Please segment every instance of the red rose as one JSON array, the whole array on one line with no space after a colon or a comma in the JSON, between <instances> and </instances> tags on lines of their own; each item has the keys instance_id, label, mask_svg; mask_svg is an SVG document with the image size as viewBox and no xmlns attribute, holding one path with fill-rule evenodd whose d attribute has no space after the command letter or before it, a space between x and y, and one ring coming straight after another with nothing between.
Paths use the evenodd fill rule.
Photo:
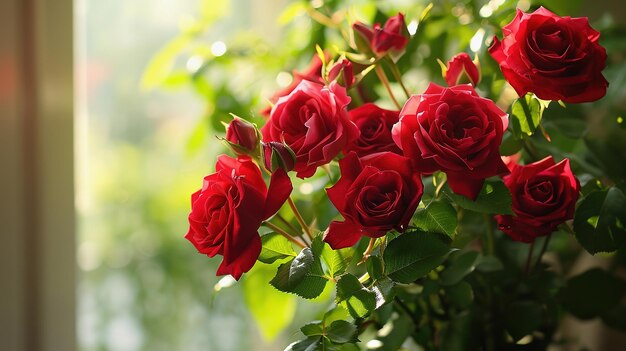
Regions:
<instances>
[{"instance_id":1,"label":"red rose","mask_svg":"<svg viewBox=\"0 0 626 351\"><path fill-rule=\"evenodd\" d=\"M480 74L479 67L470 57L467 53L463 52L456 55L446 65L444 75L448 86L452 86L465 83L470 83L475 86L480 82Z\"/></svg>"},{"instance_id":2,"label":"red rose","mask_svg":"<svg viewBox=\"0 0 626 351\"><path fill-rule=\"evenodd\" d=\"M335 80L341 85L348 89L354 85L356 81L356 79L354 75L354 71L352 62L346 59L341 59L332 66L329 71L328 76L329 81Z\"/></svg>"},{"instance_id":3,"label":"red rose","mask_svg":"<svg viewBox=\"0 0 626 351\"><path fill-rule=\"evenodd\" d=\"M515 215L496 215L500 230L509 235L514 241L531 242L537 237L546 235L556 230L557 226L569 219L573 218L576 202L579 196L580 185L570 168L569 160L565 159L556 165L552 157L548 157L540 161L524 166L518 166L513 169L510 175L504 177L504 182L511 192L512 196L512 208Z\"/></svg>"},{"instance_id":4,"label":"red rose","mask_svg":"<svg viewBox=\"0 0 626 351\"><path fill-rule=\"evenodd\" d=\"M601 73L605 66L606 50L598 44L600 33L589 26L587 18L560 17L542 7L529 15L518 10L515 19L503 28L504 37L501 43L494 36L494 43L489 49L490 54L499 64L506 79L521 97L530 91L543 100L562 100L566 102L576 103L594 101L599 99L605 95L608 83Z\"/></svg>"},{"instance_id":5,"label":"red rose","mask_svg":"<svg viewBox=\"0 0 626 351\"><path fill-rule=\"evenodd\" d=\"M216 165L216 172L205 177L202 188L192 195L192 208L189 218L190 228L185 237L194 245L199 252L208 256L223 255L223 260L217 271L217 275L230 274L236 279L252 268L261 250L261 242L258 230L262 222L276 212L283 204L291 192L292 185L285 171L279 170L272 175L269 192L258 168L248 156L236 159L221 154Z\"/></svg>"},{"instance_id":6,"label":"red rose","mask_svg":"<svg viewBox=\"0 0 626 351\"><path fill-rule=\"evenodd\" d=\"M382 109L372 103L368 103L349 111L349 117L356 125L360 131L359 138L354 142L350 144L346 147L346 151L355 151L358 156L362 157L370 154L387 151L402 154L402 152L395 144L391 135L391 130L394 124L398 121L399 111L394 111Z\"/></svg>"},{"instance_id":7,"label":"red rose","mask_svg":"<svg viewBox=\"0 0 626 351\"><path fill-rule=\"evenodd\" d=\"M358 49L362 51L367 51L371 50L379 56L383 56L389 51L397 53L402 52L408 43L409 35L402 12L397 15L389 18L383 27L378 23L371 27L357 20L352 26L355 37L355 43Z\"/></svg>"},{"instance_id":8,"label":"red rose","mask_svg":"<svg viewBox=\"0 0 626 351\"><path fill-rule=\"evenodd\" d=\"M333 81L329 86L303 80L288 96L281 97L273 108L269 120L261 130L265 142L273 141L280 142L284 141L294 152L296 156L295 170L298 178L305 178L313 176L317 167L329 163L333 158L358 136L358 128L349 120L346 107L350 101L345 89Z\"/></svg>"},{"instance_id":9,"label":"red rose","mask_svg":"<svg viewBox=\"0 0 626 351\"><path fill-rule=\"evenodd\" d=\"M369 155L360 159L353 152L339 161L341 177L335 185L327 190L329 198L344 218L344 222L332 221L323 238L334 250L354 245L363 235L375 238L382 236L392 229L402 232L407 228L409 222L419 203L423 190L420 175L412 169L411 164L405 157L389 152Z\"/></svg>"},{"instance_id":10,"label":"red rose","mask_svg":"<svg viewBox=\"0 0 626 351\"><path fill-rule=\"evenodd\" d=\"M446 173L450 188L456 193L475 200L483 184L485 178L509 172L500 157L499 150L503 133L508 124L507 114L500 110L491 100L480 97L471 85L459 85L447 88L431 83L423 94L412 96L406 103L400 113L400 121L393 126L392 135L395 142L403 151L405 156L413 160L417 169L422 172L431 173L440 170Z\"/></svg>"},{"instance_id":11,"label":"red rose","mask_svg":"<svg viewBox=\"0 0 626 351\"><path fill-rule=\"evenodd\" d=\"M404 15L401 13L396 14L398 15L389 18L382 28L378 23L374 27L374 33L371 44L372 50L377 54L381 55L391 50L398 52L400 52L405 48L408 43L409 34L404 19Z\"/></svg>"},{"instance_id":12,"label":"red rose","mask_svg":"<svg viewBox=\"0 0 626 351\"><path fill-rule=\"evenodd\" d=\"M323 65L319 55L315 54L312 59L309 65L305 70L301 72L294 70L292 71L293 79L289 85L275 93L269 100L272 104L276 103L280 97L288 95L298 86L301 81L305 80L319 83L323 83L321 72ZM269 106L264 109L260 113L266 117L269 117L272 107L273 106Z\"/></svg>"}]
</instances>

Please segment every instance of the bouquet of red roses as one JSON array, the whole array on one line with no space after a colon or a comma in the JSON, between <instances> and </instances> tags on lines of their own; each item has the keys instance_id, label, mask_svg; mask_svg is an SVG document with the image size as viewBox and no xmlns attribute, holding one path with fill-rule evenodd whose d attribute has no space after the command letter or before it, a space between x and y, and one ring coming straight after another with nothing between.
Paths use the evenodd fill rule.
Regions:
<instances>
[{"instance_id":1,"label":"bouquet of red roses","mask_svg":"<svg viewBox=\"0 0 626 351\"><path fill-rule=\"evenodd\" d=\"M307 70L294 73L292 83L271 97L262 127L234 115L223 139L233 154L218 156L215 172L205 177L201 189L193 194L187 238L201 254L223 259L216 273L245 281L257 265L271 266L273 278L263 282L284 293L310 299L332 295L334 301L301 330L304 338L291 344L287 350L396 350L403 346L431 350L543 350L554 341L565 311L583 319L601 317L608 325L624 328L625 281L606 270L594 269L569 278L543 259L554 234L592 253L617 251L626 243L626 200L622 180L596 172L566 144L548 111L603 98L609 84L602 74L608 54L598 41L601 33L591 28L586 18L561 17L542 7L530 12L517 11L514 18L498 32L482 55L461 52L440 64L443 81L426 83L424 91L411 91L406 86L413 86L400 63L410 59L409 53L419 50L416 33L429 18L432 5L408 25L403 13L387 18L385 24L349 23L350 31L341 31L349 45L348 51L318 47ZM475 42L482 45L484 29Z\"/></svg>"}]
</instances>

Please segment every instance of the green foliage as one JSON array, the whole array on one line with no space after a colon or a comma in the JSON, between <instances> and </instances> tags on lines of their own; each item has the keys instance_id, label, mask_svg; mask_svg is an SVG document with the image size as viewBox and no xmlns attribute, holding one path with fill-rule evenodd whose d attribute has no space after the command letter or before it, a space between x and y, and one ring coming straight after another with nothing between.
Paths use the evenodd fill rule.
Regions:
<instances>
[{"instance_id":1,"label":"green foliage","mask_svg":"<svg viewBox=\"0 0 626 351\"><path fill-rule=\"evenodd\" d=\"M337 283L337 290L336 297L337 303L349 311L350 315L354 318L363 318L369 315L376 307L376 294L373 292L365 288L354 275L348 274L341 276Z\"/></svg>"},{"instance_id":2,"label":"green foliage","mask_svg":"<svg viewBox=\"0 0 626 351\"><path fill-rule=\"evenodd\" d=\"M271 264L277 260L282 259L289 257L296 257L296 253L293 249L292 245L289 240L280 234L276 233L271 233L265 235L261 237L262 245L262 249L260 254L258 258L259 261L264 263Z\"/></svg>"},{"instance_id":3,"label":"green foliage","mask_svg":"<svg viewBox=\"0 0 626 351\"><path fill-rule=\"evenodd\" d=\"M596 268L587 271L568 280L566 286L562 290L559 295L561 301L566 310L581 319L590 319L595 317L607 315L609 321L613 316L612 309L619 308L619 302L626 294L626 281L620 279L601 269Z\"/></svg>"},{"instance_id":4,"label":"green foliage","mask_svg":"<svg viewBox=\"0 0 626 351\"><path fill-rule=\"evenodd\" d=\"M536 301L513 301L508 307L506 311L505 326L507 330L514 340L517 341L526 335L530 334L540 326L542 321L542 307Z\"/></svg>"},{"instance_id":5,"label":"green foliage","mask_svg":"<svg viewBox=\"0 0 626 351\"><path fill-rule=\"evenodd\" d=\"M455 230L457 226L457 213L450 203L443 201L433 201L427 205L429 206L417 210L413 218L414 225L425 231L445 234L454 239Z\"/></svg>"},{"instance_id":6,"label":"green foliage","mask_svg":"<svg viewBox=\"0 0 626 351\"><path fill-rule=\"evenodd\" d=\"M544 108L538 99L534 95L529 93L512 103L510 120L512 132L516 139L523 139L532 136L541 123Z\"/></svg>"},{"instance_id":7,"label":"green foliage","mask_svg":"<svg viewBox=\"0 0 626 351\"><path fill-rule=\"evenodd\" d=\"M394 281L407 284L427 274L441 264L450 250L448 246L439 235L418 230L406 232L390 242L384 252L385 272Z\"/></svg>"},{"instance_id":8,"label":"green foliage","mask_svg":"<svg viewBox=\"0 0 626 351\"><path fill-rule=\"evenodd\" d=\"M626 240L626 229L624 226L626 223L626 197L622 191L616 187L612 187L607 190L592 192L582 200L576 211L574 219L574 232L579 242L589 253L594 254L600 252L611 252L623 247Z\"/></svg>"},{"instance_id":9,"label":"green foliage","mask_svg":"<svg viewBox=\"0 0 626 351\"><path fill-rule=\"evenodd\" d=\"M450 264L441 274L441 284L445 286L457 284L467 275L473 271L480 260L480 254L475 251L469 251L458 254L452 254L450 260Z\"/></svg>"},{"instance_id":10,"label":"green foliage","mask_svg":"<svg viewBox=\"0 0 626 351\"><path fill-rule=\"evenodd\" d=\"M444 194L451 200L455 202L459 206L465 209L488 214L513 214L511 207L512 200L510 192L501 180L492 180L490 181L486 181L483 187L475 201L470 200L464 196L458 195L453 192L448 188L444 190Z\"/></svg>"},{"instance_id":11,"label":"green foliage","mask_svg":"<svg viewBox=\"0 0 626 351\"><path fill-rule=\"evenodd\" d=\"M275 339L281 331L285 329L291 322L295 314L296 306L296 296L285 294L277 290L268 283L273 276L276 267L267 265L257 264L253 268L242 280L242 286L244 298L247 307L258 325L264 339L269 341Z\"/></svg>"},{"instance_id":12,"label":"green foliage","mask_svg":"<svg viewBox=\"0 0 626 351\"><path fill-rule=\"evenodd\" d=\"M279 266L276 275L270 282L272 286L281 291L295 294L306 299L312 299L318 297L323 291L327 281L324 277L324 273L319 258L315 256L310 248L304 248L296 257Z\"/></svg>"}]
</instances>

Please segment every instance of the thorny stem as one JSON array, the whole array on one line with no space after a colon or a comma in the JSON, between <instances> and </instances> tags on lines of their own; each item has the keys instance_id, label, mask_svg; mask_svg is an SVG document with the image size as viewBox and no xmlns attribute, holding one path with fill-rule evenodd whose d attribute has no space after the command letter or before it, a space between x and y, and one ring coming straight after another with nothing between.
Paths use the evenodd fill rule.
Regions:
<instances>
[{"instance_id":1,"label":"thorny stem","mask_svg":"<svg viewBox=\"0 0 626 351\"><path fill-rule=\"evenodd\" d=\"M288 234L288 233L281 228L269 222L263 222L262 224L267 227L282 235L295 244L302 248L305 248L306 246L304 243Z\"/></svg>"},{"instance_id":2,"label":"thorny stem","mask_svg":"<svg viewBox=\"0 0 626 351\"><path fill-rule=\"evenodd\" d=\"M293 200L290 195L287 200L289 205L291 208L297 220L304 231L307 235L310 240L313 241L313 237L309 227L304 220L297 208Z\"/></svg>"},{"instance_id":3,"label":"thorny stem","mask_svg":"<svg viewBox=\"0 0 626 351\"><path fill-rule=\"evenodd\" d=\"M389 82L383 69L381 65L376 64L375 69L376 73L382 83L385 87L391 99L399 111L402 107L398 102L395 97L391 89Z\"/></svg>"}]
</instances>

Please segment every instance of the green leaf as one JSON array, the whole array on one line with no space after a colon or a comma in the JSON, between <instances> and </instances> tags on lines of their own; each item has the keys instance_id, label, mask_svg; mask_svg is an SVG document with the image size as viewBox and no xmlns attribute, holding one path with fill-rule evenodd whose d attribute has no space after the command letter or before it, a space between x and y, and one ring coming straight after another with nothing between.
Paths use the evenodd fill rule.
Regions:
<instances>
[{"instance_id":1,"label":"green leaf","mask_svg":"<svg viewBox=\"0 0 626 351\"><path fill-rule=\"evenodd\" d=\"M415 326L409 316L404 313L394 313L386 324L378 331L375 340L378 342L373 342L376 346L376 348L368 348L368 350L385 351L393 351L400 350L403 343L411 334L415 330Z\"/></svg>"},{"instance_id":2,"label":"green leaf","mask_svg":"<svg viewBox=\"0 0 626 351\"><path fill-rule=\"evenodd\" d=\"M618 307L612 308L606 312L602 315L602 319L605 324L611 327L622 331L626 331L626 306L620 304Z\"/></svg>"},{"instance_id":3,"label":"green leaf","mask_svg":"<svg viewBox=\"0 0 626 351\"><path fill-rule=\"evenodd\" d=\"M350 318L350 315L347 309L337 304L334 308L328 311L324 314L323 319L324 324L328 325L337 320L346 320Z\"/></svg>"},{"instance_id":4,"label":"green leaf","mask_svg":"<svg viewBox=\"0 0 626 351\"><path fill-rule=\"evenodd\" d=\"M301 332L306 336L320 336L324 335L324 328L321 322L312 322L307 324L300 328Z\"/></svg>"},{"instance_id":5,"label":"green leaf","mask_svg":"<svg viewBox=\"0 0 626 351\"><path fill-rule=\"evenodd\" d=\"M514 154L521 150L523 146L522 142L515 138L511 132L508 131L504 133L502 141L500 147L500 154L503 156L509 156Z\"/></svg>"},{"instance_id":6,"label":"green leaf","mask_svg":"<svg viewBox=\"0 0 626 351\"><path fill-rule=\"evenodd\" d=\"M445 234L452 238L454 237L456 226L457 228L457 214L454 208L450 203L443 201L432 201L426 208L418 209L413 217L414 225L425 231Z\"/></svg>"},{"instance_id":7,"label":"green leaf","mask_svg":"<svg viewBox=\"0 0 626 351\"><path fill-rule=\"evenodd\" d=\"M355 249L352 247L337 250L333 250L328 244L324 243L324 246L321 252L321 256L328 269L328 273L330 277L335 277L344 273L355 253Z\"/></svg>"},{"instance_id":8,"label":"green leaf","mask_svg":"<svg viewBox=\"0 0 626 351\"><path fill-rule=\"evenodd\" d=\"M541 325L542 317L542 309L540 305L533 301L516 301L511 303L506 311L505 318L505 327L513 339L517 341L536 330Z\"/></svg>"},{"instance_id":9,"label":"green leaf","mask_svg":"<svg viewBox=\"0 0 626 351\"><path fill-rule=\"evenodd\" d=\"M534 96L533 94L527 94L523 97L521 97L514 102L511 108L511 116L510 120L513 133L518 140L533 135L535 131L541 122L544 107L540 103Z\"/></svg>"},{"instance_id":10,"label":"green leaf","mask_svg":"<svg viewBox=\"0 0 626 351\"><path fill-rule=\"evenodd\" d=\"M383 266L382 261L379 256L370 256L366 261L366 265L367 271L371 279L375 280L381 278L383 275Z\"/></svg>"},{"instance_id":11,"label":"green leaf","mask_svg":"<svg viewBox=\"0 0 626 351\"><path fill-rule=\"evenodd\" d=\"M428 233L418 230L404 233L389 243L383 254L386 274L394 281L408 284L425 275L442 263L450 249L438 234Z\"/></svg>"},{"instance_id":12,"label":"green leaf","mask_svg":"<svg viewBox=\"0 0 626 351\"><path fill-rule=\"evenodd\" d=\"M612 252L623 246L626 241L626 197L622 191L615 186L605 191L596 191L591 193L583 199L576 211L573 224L575 235L579 242L589 253L594 254L600 252Z\"/></svg>"},{"instance_id":13,"label":"green leaf","mask_svg":"<svg viewBox=\"0 0 626 351\"><path fill-rule=\"evenodd\" d=\"M347 309L351 316L355 318L363 318L369 315L376 307L376 297L375 293L368 290L362 285L354 275L349 274L345 274L337 281L337 303L340 304Z\"/></svg>"},{"instance_id":14,"label":"green leaf","mask_svg":"<svg viewBox=\"0 0 626 351\"><path fill-rule=\"evenodd\" d=\"M391 279L385 277L375 281L371 287L370 291L374 292L376 297L376 304L375 308L377 309L388 303L392 301L395 295L393 288L394 288L395 284Z\"/></svg>"},{"instance_id":15,"label":"green leaf","mask_svg":"<svg viewBox=\"0 0 626 351\"><path fill-rule=\"evenodd\" d=\"M269 264L274 262L279 259L290 257L296 257L296 253L293 248L289 240L283 236L277 233L271 233L261 237L262 245L262 249L260 254L258 258L259 261Z\"/></svg>"},{"instance_id":16,"label":"green leaf","mask_svg":"<svg viewBox=\"0 0 626 351\"><path fill-rule=\"evenodd\" d=\"M493 214L507 214L512 215L513 213L511 206L512 202L510 192L501 180L494 180L490 181L486 181L476 200L473 201L463 196L455 194L448 188L444 189L444 194L458 205L466 209L482 213Z\"/></svg>"},{"instance_id":17,"label":"green leaf","mask_svg":"<svg viewBox=\"0 0 626 351\"><path fill-rule=\"evenodd\" d=\"M475 251L470 251L452 255L450 260L450 264L441 274L441 285L448 286L456 284L475 269L476 265L479 261L480 257L479 253Z\"/></svg>"},{"instance_id":18,"label":"green leaf","mask_svg":"<svg viewBox=\"0 0 626 351\"><path fill-rule=\"evenodd\" d=\"M291 344L284 351L314 351L323 350L322 347L321 338L317 336L313 336L307 338L303 340L298 341Z\"/></svg>"},{"instance_id":19,"label":"green leaf","mask_svg":"<svg viewBox=\"0 0 626 351\"><path fill-rule=\"evenodd\" d=\"M291 323L295 314L297 304L295 296L282 293L270 286L267 282L273 277L275 266L261 265L257 263L244 277L241 281L245 303L254 318L263 338L267 341L272 341Z\"/></svg>"},{"instance_id":20,"label":"green leaf","mask_svg":"<svg viewBox=\"0 0 626 351\"><path fill-rule=\"evenodd\" d=\"M567 285L560 291L558 296L566 310L581 319L590 319L602 315L617 306L620 300L626 292L626 282L601 269L596 268L587 271L568 280Z\"/></svg>"},{"instance_id":21,"label":"green leaf","mask_svg":"<svg viewBox=\"0 0 626 351\"><path fill-rule=\"evenodd\" d=\"M323 291L327 281L323 276L324 275L319 258L315 257L310 248L305 248L293 259L279 266L276 276L269 283L280 291L293 293L307 299L311 299L320 295Z\"/></svg>"},{"instance_id":22,"label":"green leaf","mask_svg":"<svg viewBox=\"0 0 626 351\"><path fill-rule=\"evenodd\" d=\"M498 271L504 269L504 265L502 263L497 257L493 256L481 256L478 263L476 267L476 269L482 272L493 272Z\"/></svg>"},{"instance_id":23,"label":"green leaf","mask_svg":"<svg viewBox=\"0 0 626 351\"><path fill-rule=\"evenodd\" d=\"M470 284L465 281L461 281L454 285L450 286L445 289L446 294L450 301L456 305L461 308L468 308L472 303L474 299L474 295L473 290Z\"/></svg>"},{"instance_id":24,"label":"green leaf","mask_svg":"<svg viewBox=\"0 0 626 351\"><path fill-rule=\"evenodd\" d=\"M342 344L350 342L357 342L357 327L353 324L349 322L342 320L338 320L331 323L329 327L326 330L326 335L330 341L334 342L332 343Z\"/></svg>"}]
</instances>

